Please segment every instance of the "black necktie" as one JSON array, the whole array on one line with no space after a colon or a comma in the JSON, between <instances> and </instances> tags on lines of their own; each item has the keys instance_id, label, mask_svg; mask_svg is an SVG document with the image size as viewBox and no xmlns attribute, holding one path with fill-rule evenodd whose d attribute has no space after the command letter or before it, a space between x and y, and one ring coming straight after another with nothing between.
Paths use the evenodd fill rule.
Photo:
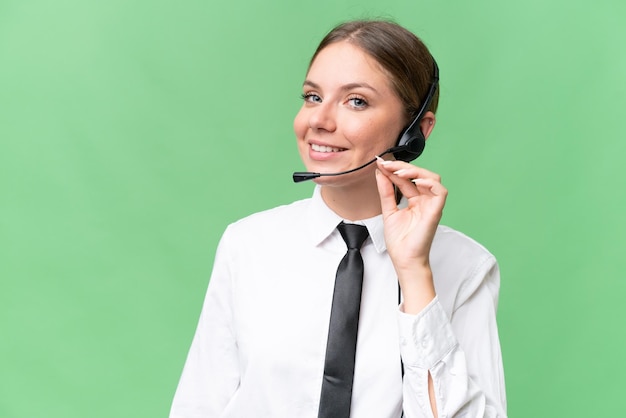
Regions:
<instances>
[{"instance_id":1,"label":"black necktie","mask_svg":"<svg viewBox=\"0 0 626 418\"><path fill-rule=\"evenodd\" d=\"M368 234L367 227L354 224L346 224L342 222L337 227L348 247L348 251L340 263L337 271L335 283L326 353L324 372L318 418L348 418L350 413L357 335L364 267L360 249Z\"/></svg>"}]
</instances>

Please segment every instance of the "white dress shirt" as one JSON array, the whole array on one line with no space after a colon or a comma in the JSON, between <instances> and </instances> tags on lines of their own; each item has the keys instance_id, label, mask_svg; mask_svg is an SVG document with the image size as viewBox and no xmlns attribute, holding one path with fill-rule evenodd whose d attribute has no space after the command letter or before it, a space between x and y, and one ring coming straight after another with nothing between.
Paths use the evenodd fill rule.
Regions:
<instances>
[{"instance_id":1,"label":"white dress shirt","mask_svg":"<svg viewBox=\"0 0 626 418\"><path fill-rule=\"evenodd\" d=\"M229 226L221 239L197 330L172 405L170 418L317 418L336 269L347 248L335 226L343 220L326 206L317 187L313 197L252 215ZM359 222L367 227L370 235L362 247L365 268L357 346L351 414L351 418L399 418L432 417L428 391L428 372L432 374L439 417L506 417L506 404L502 362L496 322L499 276L496 260L485 248L463 234L443 226L438 227L430 257L437 296L419 315L406 315L399 308L397 278L384 244L382 215Z\"/></svg>"}]
</instances>

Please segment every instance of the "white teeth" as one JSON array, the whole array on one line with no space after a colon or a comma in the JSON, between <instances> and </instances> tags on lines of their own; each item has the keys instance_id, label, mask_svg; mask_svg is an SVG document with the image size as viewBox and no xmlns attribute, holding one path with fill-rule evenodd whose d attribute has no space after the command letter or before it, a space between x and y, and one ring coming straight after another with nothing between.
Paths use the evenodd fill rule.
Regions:
<instances>
[{"instance_id":1,"label":"white teeth","mask_svg":"<svg viewBox=\"0 0 626 418\"><path fill-rule=\"evenodd\" d=\"M326 153L333 152L340 152L341 150L340 148L336 148L328 146L319 145L315 144L311 144L311 149L312 147L313 151Z\"/></svg>"}]
</instances>

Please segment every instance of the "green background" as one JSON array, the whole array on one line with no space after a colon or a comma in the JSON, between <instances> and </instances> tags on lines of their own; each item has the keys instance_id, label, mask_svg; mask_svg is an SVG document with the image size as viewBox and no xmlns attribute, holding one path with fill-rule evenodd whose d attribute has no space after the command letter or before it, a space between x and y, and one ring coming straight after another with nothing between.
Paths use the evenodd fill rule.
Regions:
<instances>
[{"instance_id":1,"label":"green background","mask_svg":"<svg viewBox=\"0 0 626 418\"><path fill-rule=\"evenodd\" d=\"M0 0L0 416L8 418L65 417L166 417L196 324L218 240L227 224L250 213L311 195L312 184L292 184L291 172L300 168L291 122L300 105L300 88L310 54L325 32L341 20L363 17L392 17L425 39L440 65L442 95L437 127L418 163L441 174L450 194L443 222L476 238L498 256L502 272L499 320L511 417L571 417L616 416L623 412L626 365L624 253L626 246L624 159L626 148L621 124L626 108L626 3L621 0L585 2L567 0L508 2L492 0L454 1L379 0L298 2L294 1L107 0Z\"/></svg>"}]
</instances>

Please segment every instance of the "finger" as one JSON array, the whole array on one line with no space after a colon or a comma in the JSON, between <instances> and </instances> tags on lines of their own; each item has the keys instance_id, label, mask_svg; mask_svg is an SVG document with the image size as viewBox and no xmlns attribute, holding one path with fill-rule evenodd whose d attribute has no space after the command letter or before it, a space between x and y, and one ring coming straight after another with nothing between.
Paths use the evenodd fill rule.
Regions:
<instances>
[{"instance_id":1,"label":"finger","mask_svg":"<svg viewBox=\"0 0 626 418\"><path fill-rule=\"evenodd\" d=\"M378 156L376 156L376 163L378 167L382 172L386 174L390 174L397 170L397 168L395 168L391 165L396 161L389 160L385 160Z\"/></svg>"},{"instance_id":2,"label":"finger","mask_svg":"<svg viewBox=\"0 0 626 418\"><path fill-rule=\"evenodd\" d=\"M429 194L429 195L445 197L447 196L447 189L439 182L432 179L425 179L420 178L412 180L412 183L414 183L420 194Z\"/></svg>"},{"instance_id":3,"label":"finger","mask_svg":"<svg viewBox=\"0 0 626 418\"><path fill-rule=\"evenodd\" d=\"M406 162L393 160L389 162L378 158L378 165L381 170L399 189L405 197L410 198L424 194L436 196L447 196L447 189L441 183L441 178L438 174L423 168L415 166ZM430 180L427 182L415 182L418 180Z\"/></svg>"},{"instance_id":4,"label":"finger","mask_svg":"<svg viewBox=\"0 0 626 418\"><path fill-rule=\"evenodd\" d=\"M438 174L421 167L415 166L406 162L394 160L390 161L379 162L379 166L383 166L384 170L392 172L399 177L404 178L410 179L419 178L430 178L440 182L441 178Z\"/></svg>"},{"instance_id":5,"label":"finger","mask_svg":"<svg viewBox=\"0 0 626 418\"><path fill-rule=\"evenodd\" d=\"M378 188L383 216L384 219L389 215L393 213L397 210L397 206L395 198L395 194L393 184L388 175L391 175L391 173L385 173L378 169L376 171L376 180Z\"/></svg>"},{"instance_id":6,"label":"finger","mask_svg":"<svg viewBox=\"0 0 626 418\"><path fill-rule=\"evenodd\" d=\"M401 161L400 164L395 164L393 165L389 164L396 161L386 161L381 158L378 161L378 166L382 175L386 176L393 184L397 186L401 193L408 198L410 198L418 195L418 191L414 184L412 183L410 178L404 178L396 175L391 169L404 165L413 167L411 165ZM395 198L395 191L394 193L394 200Z\"/></svg>"},{"instance_id":7,"label":"finger","mask_svg":"<svg viewBox=\"0 0 626 418\"><path fill-rule=\"evenodd\" d=\"M411 179L407 178L400 177L395 174L393 169L398 166L407 165L412 167L412 165L404 162L400 162L400 165L396 164L392 165L388 163L395 163L395 161L386 161L379 159L377 163L380 170L383 175L387 177L390 181L398 187L402 194L408 198L414 197L417 193L416 187L411 183ZM395 192L394 194L394 203L395 201Z\"/></svg>"},{"instance_id":8,"label":"finger","mask_svg":"<svg viewBox=\"0 0 626 418\"><path fill-rule=\"evenodd\" d=\"M413 183L411 179L401 177L394 174L391 176L391 180L398 188L403 195L407 198L411 198L417 196L421 194L421 192L417 186Z\"/></svg>"}]
</instances>

